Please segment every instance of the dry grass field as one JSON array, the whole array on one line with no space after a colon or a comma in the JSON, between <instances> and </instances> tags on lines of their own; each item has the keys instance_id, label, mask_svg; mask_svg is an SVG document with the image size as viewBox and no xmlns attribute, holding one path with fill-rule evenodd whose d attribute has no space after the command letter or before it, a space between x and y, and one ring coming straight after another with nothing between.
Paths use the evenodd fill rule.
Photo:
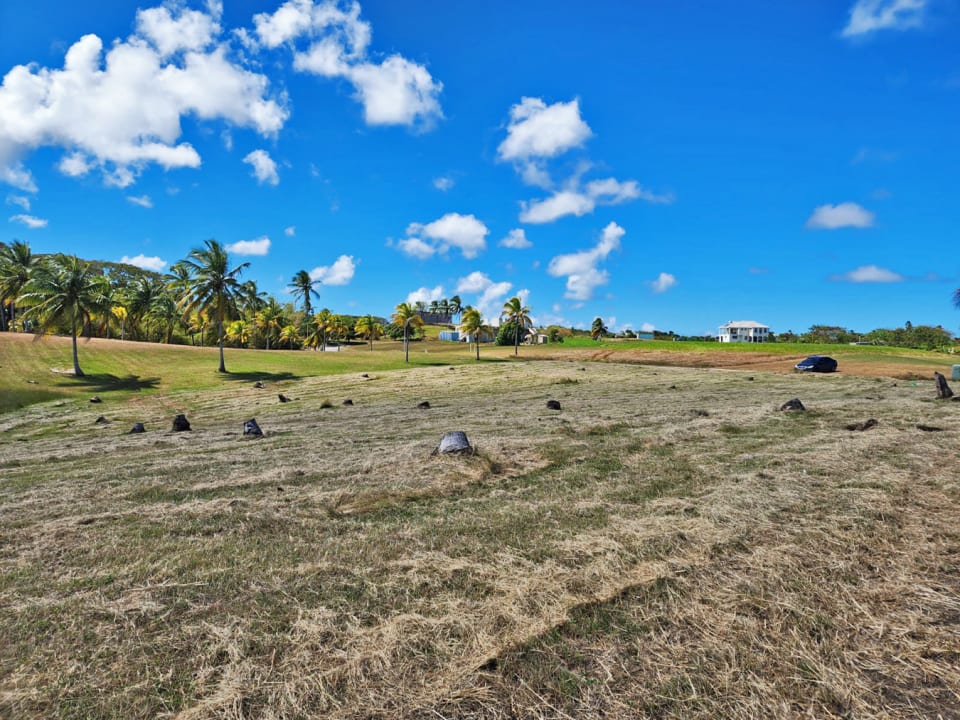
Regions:
<instances>
[{"instance_id":1,"label":"dry grass field","mask_svg":"<svg viewBox=\"0 0 960 720\"><path fill-rule=\"evenodd\" d=\"M0 718L283 718L959 718L960 709L960 403L935 400L933 381L843 374L822 376L561 359L521 360L285 379L256 390L250 382L140 395L95 405L73 399L44 403L0 415ZM430 454L447 430L464 430L478 451L470 457ZM255 416L267 436L243 440L242 423ZM176 413L185 413L194 429L177 434L169 430ZM779 405L798 396L808 411L780 413ZM861 431L847 428L872 418L877 426ZM145 434L127 434L134 421L146 424Z\"/></svg>"}]
</instances>

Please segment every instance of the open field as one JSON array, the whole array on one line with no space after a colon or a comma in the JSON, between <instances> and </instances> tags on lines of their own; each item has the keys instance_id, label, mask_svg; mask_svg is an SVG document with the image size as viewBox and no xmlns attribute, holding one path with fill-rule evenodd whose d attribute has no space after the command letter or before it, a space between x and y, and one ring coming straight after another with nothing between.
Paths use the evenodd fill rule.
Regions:
<instances>
[{"instance_id":1,"label":"open field","mask_svg":"<svg viewBox=\"0 0 960 720\"><path fill-rule=\"evenodd\" d=\"M950 372L944 356L914 354L861 361L876 374L798 375L779 364L719 368L663 366L658 356L587 358L611 349L522 349L520 361L504 362L506 349L480 351L495 361L474 363L460 346L450 353L414 346L408 370L395 347L318 357L311 353L229 353L230 378L217 377L210 349L139 350L126 359L91 342L80 359L96 386L49 372L70 363L35 353L61 351L59 339L0 356L5 384L30 375L61 398L0 414L0 717L23 718L905 718L960 718L960 403L934 400L932 371ZM463 429L479 450L473 457L431 456L444 431ZM242 422L256 416L267 437L243 441ZM169 432L172 415L183 412L194 426L189 433ZM796 396L809 408L805 413L779 413L780 404ZM863 432L846 428L870 418L878 425ZM126 434L138 420L148 432ZM86 402L95 389L105 402Z\"/></svg>"}]
</instances>

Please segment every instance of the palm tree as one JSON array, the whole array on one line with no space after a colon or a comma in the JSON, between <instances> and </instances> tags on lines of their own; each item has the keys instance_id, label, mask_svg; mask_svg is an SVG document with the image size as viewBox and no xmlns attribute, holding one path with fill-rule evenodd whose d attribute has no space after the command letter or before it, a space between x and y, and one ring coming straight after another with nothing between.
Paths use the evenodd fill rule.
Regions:
<instances>
[{"instance_id":1,"label":"palm tree","mask_svg":"<svg viewBox=\"0 0 960 720\"><path fill-rule=\"evenodd\" d=\"M459 295L455 295L450 298L449 303L449 312L451 316L458 315L462 312L463 308L462 301Z\"/></svg>"},{"instance_id":2,"label":"palm tree","mask_svg":"<svg viewBox=\"0 0 960 720\"><path fill-rule=\"evenodd\" d=\"M446 322L450 322L450 313L451 315L450 306L451 308L450 301L444 298L439 301L438 306L438 312L444 317Z\"/></svg>"},{"instance_id":3,"label":"palm tree","mask_svg":"<svg viewBox=\"0 0 960 720\"><path fill-rule=\"evenodd\" d=\"M226 336L228 340L235 343L240 347L246 347L249 342L250 336L250 325L246 320L238 319L230 323L226 329Z\"/></svg>"},{"instance_id":4,"label":"palm tree","mask_svg":"<svg viewBox=\"0 0 960 720\"><path fill-rule=\"evenodd\" d=\"M329 309L324 308L312 317L311 323L313 328L311 333L307 339L308 345L314 349L321 347L325 352L327 343L327 336L333 323L333 316Z\"/></svg>"},{"instance_id":5,"label":"palm tree","mask_svg":"<svg viewBox=\"0 0 960 720\"><path fill-rule=\"evenodd\" d=\"M174 300L170 295L164 292L155 298L146 314L146 318L158 331L158 337L162 336L165 343L170 344L174 330L181 319L181 316Z\"/></svg>"},{"instance_id":6,"label":"palm tree","mask_svg":"<svg viewBox=\"0 0 960 720\"><path fill-rule=\"evenodd\" d=\"M300 298L303 303L305 315L308 317L312 314L312 308L310 300L311 295L319 299L319 293L315 290L315 286L322 284L319 279L313 280L306 270L300 270L294 276L291 283L288 287L292 292L295 298Z\"/></svg>"},{"instance_id":7,"label":"palm tree","mask_svg":"<svg viewBox=\"0 0 960 720\"><path fill-rule=\"evenodd\" d=\"M164 293L164 286L158 281L147 276L142 276L122 294L127 312L127 324L134 336L142 338L141 329L141 323L147 316L152 306Z\"/></svg>"},{"instance_id":8,"label":"palm tree","mask_svg":"<svg viewBox=\"0 0 960 720\"><path fill-rule=\"evenodd\" d=\"M403 337L405 357L405 362L409 363L409 344L408 327L411 323L418 327L422 326L423 321L416 308L408 302L404 302L397 305L391 319L392 322L397 325L402 325L404 332Z\"/></svg>"},{"instance_id":9,"label":"palm tree","mask_svg":"<svg viewBox=\"0 0 960 720\"><path fill-rule=\"evenodd\" d=\"M238 300L243 290L238 278L249 263L243 263L229 270L228 254L222 245L214 239L205 241L205 248L195 248L183 262L189 268L190 278L183 304L182 311L186 315L199 310L205 310L216 321L218 330L219 364L218 372L226 372L223 353L224 321L236 314Z\"/></svg>"},{"instance_id":10,"label":"palm tree","mask_svg":"<svg viewBox=\"0 0 960 720\"><path fill-rule=\"evenodd\" d=\"M461 309L461 321L459 327L459 331L465 335L473 337L476 347L476 358L479 362L480 357L479 353L480 335L484 328L480 311L472 307L468 306Z\"/></svg>"},{"instance_id":11,"label":"palm tree","mask_svg":"<svg viewBox=\"0 0 960 720\"><path fill-rule=\"evenodd\" d=\"M599 341L609 332L601 317L596 317L592 324L591 331L591 336L595 341Z\"/></svg>"},{"instance_id":12,"label":"palm tree","mask_svg":"<svg viewBox=\"0 0 960 720\"><path fill-rule=\"evenodd\" d=\"M355 324L355 331L360 337L369 342L370 350L373 351L373 342L383 334L383 326L374 320L373 315L368 315L358 318Z\"/></svg>"},{"instance_id":13,"label":"palm tree","mask_svg":"<svg viewBox=\"0 0 960 720\"><path fill-rule=\"evenodd\" d=\"M258 330L262 332L265 338L266 350L270 350L270 345L271 337L278 332L284 324L283 309L275 299L271 297L265 306L257 312L254 319L254 323Z\"/></svg>"},{"instance_id":14,"label":"palm tree","mask_svg":"<svg viewBox=\"0 0 960 720\"><path fill-rule=\"evenodd\" d=\"M62 322L70 325L74 371L75 377L83 377L84 373L79 366L77 348L77 334L90 319L93 314L107 310L110 300L105 294L101 276L91 270L89 264L84 264L76 257L59 255L45 263L34 265L31 276L17 300L27 306L26 314L30 317L38 317L43 333Z\"/></svg>"},{"instance_id":15,"label":"palm tree","mask_svg":"<svg viewBox=\"0 0 960 720\"><path fill-rule=\"evenodd\" d=\"M520 298L515 296L507 301L504 305L501 314L501 319L505 319L509 322L515 323L515 356L518 355L519 340L521 329L526 330L531 324L531 320L529 314L530 308L522 305Z\"/></svg>"},{"instance_id":16,"label":"palm tree","mask_svg":"<svg viewBox=\"0 0 960 720\"><path fill-rule=\"evenodd\" d=\"M291 350L293 349L294 344L300 340L300 333L297 327L291 323L282 327L280 331L279 339L279 343L288 342Z\"/></svg>"},{"instance_id":17,"label":"palm tree","mask_svg":"<svg viewBox=\"0 0 960 720\"><path fill-rule=\"evenodd\" d=\"M15 240L9 245L0 245L0 329L7 330L6 317L4 306L9 304L10 314L10 328L16 329L16 300L29 280L31 271L38 266L38 258L33 256L28 244L20 241Z\"/></svg>"},{"instance_id":18,"label":"palm tree","mask_svg":"<svg viewBox=\"0 0 960 720\"><path fill-rule=\"evenodd\" d=\"M110 311L113 316L120 321L121 337L122 342L125 338L125 324L128 313L127 309L121 304L115 304L111 306Z\"/></svg>"}]
</instances>

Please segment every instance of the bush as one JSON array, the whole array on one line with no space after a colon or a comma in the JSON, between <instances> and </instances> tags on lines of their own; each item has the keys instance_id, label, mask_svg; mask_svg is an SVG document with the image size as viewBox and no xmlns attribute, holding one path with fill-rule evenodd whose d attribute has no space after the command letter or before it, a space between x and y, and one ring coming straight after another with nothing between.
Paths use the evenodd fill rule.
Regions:
<instances>
[{"instance_id":1,"label":"bush","mask_svg":"<svg viewBox=\"0 0 960 720\"><path fill-rule=\"evenodd\" d=\"M517 323L510 321L501 324L495 339L495 344L501 346L514 346L517 328ZM521 343L525 340L526 331L521 327L519 338Z\"/></svg>"}]
</instances>

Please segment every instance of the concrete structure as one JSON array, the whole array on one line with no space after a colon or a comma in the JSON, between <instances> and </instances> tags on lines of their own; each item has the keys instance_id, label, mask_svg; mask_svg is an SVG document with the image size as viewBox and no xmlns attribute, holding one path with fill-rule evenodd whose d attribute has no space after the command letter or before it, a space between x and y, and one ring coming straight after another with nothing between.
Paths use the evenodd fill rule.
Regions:
<instances>
[{"instance_id":1,"label":"concrete structure","mask_svg":"<svg viewBox=\"0 0 960 720\"><path fill-rule=\"evenodd\" d=\"M718 341L723 342L756 343L769 341L770 328L754 321L730 321L719 328Z\"/></svg>"}]
</instances>

